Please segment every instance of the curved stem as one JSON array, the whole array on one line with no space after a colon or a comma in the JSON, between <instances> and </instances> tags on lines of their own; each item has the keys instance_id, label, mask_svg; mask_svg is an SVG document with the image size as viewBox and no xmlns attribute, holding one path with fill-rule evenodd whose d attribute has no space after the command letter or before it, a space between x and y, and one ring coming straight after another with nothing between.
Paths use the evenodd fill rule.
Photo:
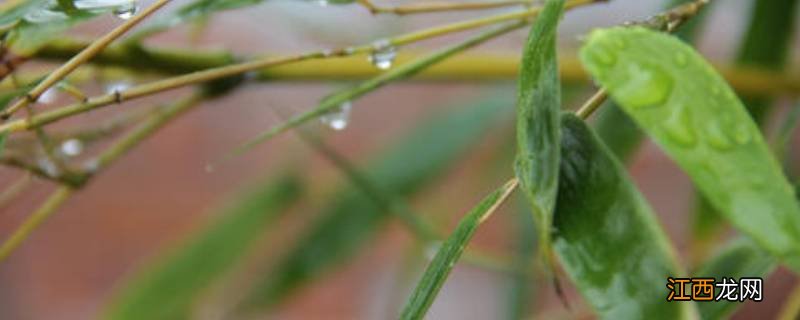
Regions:
<instances>
[{"instance_id":1,"label":"curved stem","mask_svg":"<svg viewBox=\"0 0 800 320\"><path fill-rule=\"evenodd\" d=\"M71 187L65 186L61 186L32 214L28 217L0 247L0 262L4 261L13 251L21 245L23 241L27 239L34 230L35 230L45 221L71 196L74 191Z\"/></svg>"}]
</instances>

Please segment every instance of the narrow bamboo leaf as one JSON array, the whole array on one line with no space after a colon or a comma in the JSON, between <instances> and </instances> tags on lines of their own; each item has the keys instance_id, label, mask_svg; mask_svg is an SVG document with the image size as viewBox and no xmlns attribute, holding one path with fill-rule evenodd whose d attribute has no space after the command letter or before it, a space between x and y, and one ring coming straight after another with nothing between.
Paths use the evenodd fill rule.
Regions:
<instances>
[{"instance_id":1,"label":"narrow bamboo leaf","mask_svg":"<svg viewBox=\"0 0 800 320\"><path fill-rule=\"evenodd\" d=\"M550 229L558 184L558 171L560 152L560 127L559 120L561 105L561 93L556 50L557 27L563 8L564 0L549 0L530 31L522 59L518 89L517 114L517 153L515 163L515 171L523 191L528 198L539 227L540 244L545 247L549 245Z\"/></svg>"},{"instance_id":2,"label":"narrow bamboo leaf","mask_svg":"<svg viewBox=\"0 0 800 320\"><path fill-rule=\"evenodd\" d=\"M696 311L690 303L667 303L666 277L681 277L673 251L657 219L646 201L633 184L621 164L583 121L570 114L565 114L562 118L562 156L559 187L554 224L553 247L565 270L587 302L593 307L601 319L679 319L690 318Z\"/></svg>"},{"instance_id":3,"label":"narrow bamboo leaf","mask_svg":"<svg viewBox=\"0 0 800 320\"><path fill-rule=\"evenodd\" d=\"M581 59L587 69L611 94L613 98L688 174L714 207L739 229L775 255L782 258L795 269L800 269L800 209L794 199L793 192L778 163L769 150L758 128L749 116L745 108L722 77L692 48L674 37L646 29L637 27L603 29L592 33L580 53Z\"/></svg>"},{"instance_id":4,"label":"narrow bamboo leaf","mask_svg":"<svg viewBox=\"0 0 800 320\"><path fill-rule=\"evenodd\" d=\"M486 197L461 220L455 230L442 245L424 273L402 311L399 319L408 320L422 319L427 312L455 264L461 256L465 248L481 223L486 220L517 186L517 181L513 180Z\"/></svg>"},{"instance_id":5,"label":"narrow bamboo leaf","mask_svg":"<svg viewBox=\"0 0 800 320\"><path fill-rule=\"evenodd\" d=\"M107 315L107 319L178 319L189 313L192 303L199 297L203 290L232 266L245 254L250 246L278 214L296 200L300 193L300 183L295 176L286 176L277 181L271 180L241 199L208 227L197 234L177 250L157 261L135 277L122 289L113 302Z\"/></svg>"},{"instance_id":6,"label":"narrow bamboo leaf","mask_svg":"<svg viewBox=\"0 0 800 320\"><path fill-rule=\"evenodd\" d=\"M375 90L391 82L413 76L421 71L458 53L478 45L495 37L521 27L522 23L511 23L480 34L463 42L436 52L400 66L369 80L363 82L353 87L334 94L322 100L316 108L293 117L284 123L266 131L233 150L232 155L239 155L249 150L253 147L285 131L328 113L341 106L341 105Z\"/></svg>"},{"instance_id":7,"label":"narrow bamboo leaf","mask_svg":"<svg viewBox=\"0 0 800 320\"><path fill-rule=\"evenodd\" d=\"M312 279L344 262L370 241L391 215L373 201L359 189L348 184L334 195L319 217L289 251L288 255L278 262L275 268L264 273L264 278L257 281L254 289L246 298L242 306L243 311L271 306L278 303ZM410 135L400 141L378 159L374 161L362 172L382 190L398 197L406 197L415 193L440 174L490 126L511 102L505 95L499 95L470 106L461 106L455 110L431 118L412 130Z\"/></svg>"},{"instance_id":8,"label":"narrow bamboo leaf","mask_svg":"<svg viewBox=\"0 0 800 320\"><path fill-rule=\"evenodd\" d=\"M770 274L776 267L777 261L766 252L750 240L743 237L732 242L718 254L696 271L691 274L695 277L712 277L720 281L722 277L734 278L738 279L742 277L760 277L764 278ZM711 303L697 303L702 319L724 319L734 311L737 307L741 305L741 302L722 301Z\"/></svg>"}]
</instances>

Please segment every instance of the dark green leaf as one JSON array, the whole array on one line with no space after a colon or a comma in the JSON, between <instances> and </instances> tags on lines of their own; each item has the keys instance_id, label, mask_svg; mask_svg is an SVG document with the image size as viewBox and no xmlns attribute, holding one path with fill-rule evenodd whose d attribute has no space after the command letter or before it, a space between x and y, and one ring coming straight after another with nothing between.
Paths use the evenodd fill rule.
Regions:
<instances>
[{"instance_id":1,"label":"dark green leaf","mask_svg":"<svg viewBox=\"0 0 800 320\"><path fill-rule=\"evenodd\" d=\"M455 230L442 245L424 273L416 288L407 302L401 314L400 319L407 320L415 320L423 318L446 280L455 264L461 256L465 248L481 223L486 220L516 187L517 181L513 180L486 197L461 220Z\"/></svg>"},{"instance_id":2,"label":"dark green leaf","mask_svg":"<svg viewBox=\"0 0 800 320\"><path fill-rule=\"evenodd\" d=\"M288 256L279 261L275 269L265 273L253 292L248 295L243 307L247 309L274 305L313 278L345 261L367 243L391 215L357 188L348 185L340 192L336 193L309 229L289 251ZM405 197L413 194L440 174L492 124L492 120L503 113L503 107L511 104L504 95L469 106L461 106L457 110L433 117L412 130L412 134L401 141L362 172L382 190L399 197Z\"/></svg>"},{"instance_id":3,"label":"dark green leaf","mask_svg":"<svg viewBox=\"0 0 800 320\"><path fill-rule=\"evenodd\" d=\"M667 277L681 277L673 251L657 219L643 197L633 185L622 166L611 152L585 124L581 119L566 113L562 118L562 156L559 187L554 224L553 247L565 270L586 300L603 319L675 319L690 318L696 311L692 309L692 304L667 302Z\"/></svg>"},{"instance_id":4,"label":"dark green leaf","mask_svg":"<svg viewBox=\"0 0 800 320\"><path fill-rule=\"evenodd\" d=\"M161 259L137 276L125 286L113 303L108 314L107 319L177 319L188 313L193 302L199 297L203 290L244 256L247 250L276 216L298 198L300 191L299 180L293 176L286 176L277 181L268 182L241 199L208 227L197 234L177 250Z\"/></svg>"},{"instance_id":5,"label":"dark green leaf","mask_svg":"<svg viewBox=\"0 0 800 320\"><path fill-rule=\"evenodd\" d=\"M581 50L581 59L587 69L611 94L613 98L688 174L714 207L734 225L776 256L783 258L793 268L800 269L800 209L794 199L791 188L778 163L769 150L758 128L749 116L745 108L722 77L691 47L674 37L643 28L635 27L603 29L593 32L585 46Z\"/></svg>"},{"instance_id":6,"label":"dark green leaf","mask_svg":"<svg viewBox=\"0 0 800 320\"><path fill-rule=\"evenodd\" d=\"M722 277L726 277L738 279L742 277L765 277L771 273L775 268L777 261L766 252L751 241L742 237L731 243L719 254L713 258L693 274L694 277L712 277L720 281ZM740 302L719 301L711 303L698 303L698 308L703 319L723 319L742 303Z\"/></svg>"},{"instance_id":7,"label":"dark green leaf","mask_svg":"<svg viewBox=\"0 0 800 320\"><path fill-rule=\"evenodd\" d=\"M517 153L515 163L515 170L523 191L531 203L532 211L538 222L541 246L548 246L554 204L558 186L558 168L560 153L560 129L559 118L561 106L561 93L556 50L557 27L563 8L563 0L549 0L530 31L522 59L518 88L517 115Z\"/></svg>"}]
</instances>

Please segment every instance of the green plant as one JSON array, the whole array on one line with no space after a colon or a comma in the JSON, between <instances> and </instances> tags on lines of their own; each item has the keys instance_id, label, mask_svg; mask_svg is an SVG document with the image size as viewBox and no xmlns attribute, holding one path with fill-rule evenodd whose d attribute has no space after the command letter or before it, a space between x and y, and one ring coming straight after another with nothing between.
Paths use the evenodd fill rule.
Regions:
<instances>
[{"instance_id":1,"label":"green plant","mask_svg":"<svg viewBox=\"0 0 800 320\"><path fill-rule=\"evenodd\" d=\"M603 2L598 0L546 0L541 6L528 0L416 3L387 7L368 0L323 1L331 5L351 5L376 14L404 15L439 12L511 8L508 12L436 26L361 45L280 56L241 58L230 52L164 48L148 44L144 41L181 23L201 27L217 13L262 4L260 0L190 0L154 21L143 22L172 1L157 0L139 13L136 1L12 0L0 5L0 163L23 170L26 174L0 194L0 207L24 191L32 174L51 181L58 187L0 246L0 262L4 261L46 220L96 176L162 127L204 102L231 94L247 83L299 79L360 81L322 98L316 107L289 117L219 158L209 169L244 154L276 136L294 129L303 142L330 162L349 182L337 188L319 212L274 264L257 270L246 289L224 311L225 317L245 317L278 307L292 294L347 261L373 240L393 217L401 221L419 246L438 249L397 316L403 319L423 319L458 261L510 275L516 281L508 317L521 318L531 311L525 299L532 292L531 281L550 283L561 300L569 300L562 289L565 282L576 288L593 314L604 319L715 319L728 317L741 303L668 301L668 279L687 277L766 277L781 264L796 272L800 269L800 210L788 156L799 112L795 108L779 125L773 140L765 138L773 98L800 93L800 81L781 72L789 57L797 0L756 1L735 68L716 68L691 46L709 10L724 4L703 0L671 0L665 12L620 26L594 29L583 41L577 61L557 50L558 26L567 10ZM299 191L308 183L295 174L265 181L208 224L125 283L103 314L108 319L190 319L201 296L250 257L259 236L274 230L281 213L306 196ZM395 82L417 79L456 80L513 77L519 72L515 95L505 88L492 90L486 99L433 116L361 169L302 125L318 118L336 130L344 127L351 102ZM503 134L502 140L515 143L515 153L505 143L496 154L507 182L480 201L451 232L441 232L439 222L418 212L407 199L422 192L488 130L513 127L515 139ZM690 264L684 264L650 205L631 180L625 166L647 136L689 176L697 189ZM521 246L512 259L467 246L472 237L518 188L522 197L519 239ZM106 123L67 130L54 124L94 110L186 86L195 89L176 101L141 112L122 111ZM508 73L493 57L467 54L467 50L532 23L519 63ZM157 80L88 97L81 89L89 71L120 68L128 77L144 70L157 74ZM126 20L93 42L61 37L68 28L110 12ZM485 29L470 38L431 53L398 56L398 48L427 39L479 28ZM86 145L108 140L123 130L127 132L79 167L68 158ZM75 103L41 111L36 108L52 89L71 95ZM574 92L585 88L589 77L600 87L575 111L566 111ZM42 73L23 70L29 62L58 61L56 69ZM781 316L798 317L800 294L792 294ZM729 223L739 233L729 242L719 236ZM516 100L515 127L506 119L514 96ZM376 68L362 66L365 54ZM600 113L592 125L587 120L596 112Z\"/></svg>"}]
</instances>

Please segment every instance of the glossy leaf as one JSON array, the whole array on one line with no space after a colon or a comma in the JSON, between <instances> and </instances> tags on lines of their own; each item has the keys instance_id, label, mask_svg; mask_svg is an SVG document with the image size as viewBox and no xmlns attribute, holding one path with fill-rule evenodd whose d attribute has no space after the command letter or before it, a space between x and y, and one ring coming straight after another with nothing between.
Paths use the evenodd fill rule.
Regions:
<instances>
[{"instance_id":1,"label":"glossy leaf","mask_svg":"<svg viewBox=\"0 0 800 320\"><path fill-rule=\"evenodd\" d=\"M431 305L450 273L455 264L461 256L465 248L481 223L486 220L517 186L517 181L513 180L486 197L461 220L454 231L441 246L425 271L408 301L402 311L400 319L409 320L422 319Z\"/></svg>"},{"instance_id":2,"label":"glossy leaf","mask_svg":"<svg viewBox=\"0 0 800 320\"><path fill-rule=\"evenodd\" d=\"M553 247L565 270L587 302L591 305L602 319L676 319L689 318L695 311L690 303L671 303L666 301L668 291L665 287L668 277L682 277L675 260L675 256L666 236L652 210L630 180L622 165L583 121L570 114L565 114L562 118L562 156L558 197L554 219Z\"/></svg>"},{"instance_id":3,"label":"glossy leaf","mask_svg":"<svg viewBox=\"0 0 800 320\"><path fill-rule=\"evenodd\" d=\"M776 267L777 261L766 252L751 241L745 238L741 238L734 241L699 269L691 274L695 277L712 277L720 281L722 277L726 277L738 279L742 277L759 277L766 278ZM698 303L697 305L703 319L724 319L734 310L741 305L741 302L730 302L725 300L711 303Z\"/></svg>"},{"instance_id":4,"label":"glossy leaf","mask_svg":"<svg viewBox=\"0 0 800 320\"><path fill-rule=\"evenodd\" d=\"M293 176L286 176L277 181L270 181L241 199L206 228L198 233L183 245L139 274L121 290L108 312L107 319L178 319L189 313L192 304L212 282L221 276L243 257L252 243L256 240L275 217L298 198L300 191L299 180Z\"/></svg>"},{"instance_id":5,"label":"glossy leaf","mask_svg":"<svg viewBox=\"0 0 800 320\"><path fill-rule=\"evenodd\" d=\"M275 268L264 273L264 278L258 281L254 290L247 297L242 309L251 309L268 307L278 303L312 279L343 263L371 240L391 215L358 188L348 185L334 195L310 227L289 250L288 255L279 261ZM407 197L417 192L451 165L493 122L511 102L502 95L467 106L460 106L456 110L433 117L412 130L410 135L400 141L362 172L383 191L398 197Z\"/></svg>"},{"instance_id":6,"label":"glossy leaf","mask_svg":"<svg viewBox=\"0 0 800 320\"><path fill-rule=\"evenodd\" d=\"M559 120L561 105L561 93L556 48L557 27L563 8L564 1L559 0L549 0L530 31L522 59L518 88L517 115L517 153L515 163L515 170L524 194L528 197L539 227L540 243L544 246L548 246L553 211L558 185L558 171L560 152L560 127Z\"/></svg>"},{"instance_id":7,"label":"glossy leaf","mask_svg":"<svg viewBox=\"0 0 800 320\"><path fill-rule=\"evenodd\" d=\"M581 59L588 71L610 92L612 97L688 174L714 207L740 230L749 235L774 255L786 259L790 266L800 270L800 209L794 199L791 186L784 176L778 163L769 150L758 128L749 116L743 105L720 75L692 48L674 37L639 27L596 30L592 33L580 53Z\"/></svg>"}]
</instances>

